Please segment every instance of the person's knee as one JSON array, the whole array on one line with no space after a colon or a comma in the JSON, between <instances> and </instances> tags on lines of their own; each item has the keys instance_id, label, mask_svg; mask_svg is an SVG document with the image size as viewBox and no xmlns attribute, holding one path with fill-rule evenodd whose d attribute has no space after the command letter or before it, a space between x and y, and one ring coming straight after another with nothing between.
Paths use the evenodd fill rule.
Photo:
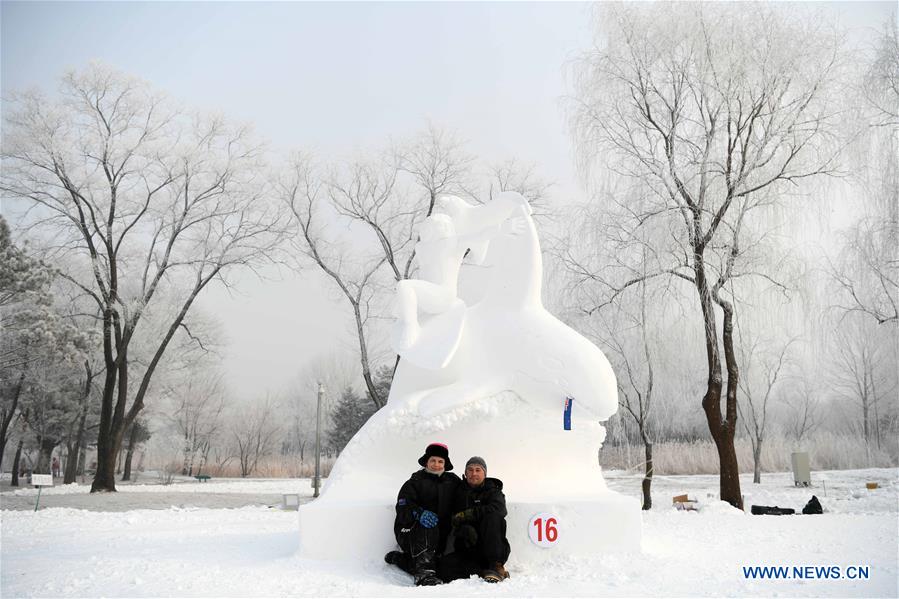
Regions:
<instances>
[{"instance_id":1,"label":"person's knee","mask_svg":"<svg viewBox=\"0 0 899 599\"><path fill-rule=\"evenodd\" d=\"M459 551L469 551L473 549L477 546L479 538L478 532L473 525L466 524L458 527L455 532L455 548Z\"/></svg>"},{"instance_id":2,"label":"person's knee","mask_svg":"<svg viewBox=\"0 0 899 599\"><path fill-rule=\"evenodd\" d=\"M489 513L482 516L478 521L478 529L481 535L503 534L505 530L505 516L498 513Z\"/></svg>"}]
</instances>

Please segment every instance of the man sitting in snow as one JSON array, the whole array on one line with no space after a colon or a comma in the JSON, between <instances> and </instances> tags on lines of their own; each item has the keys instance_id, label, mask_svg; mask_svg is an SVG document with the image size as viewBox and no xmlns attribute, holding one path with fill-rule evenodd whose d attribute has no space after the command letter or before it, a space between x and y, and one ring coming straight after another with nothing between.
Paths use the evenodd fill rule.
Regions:
<instances>
[{"instance_id":1,"label":"man sitting in snow","mask_svg":"<svg viewBox=\"0 0 899 599\"><path fill-rule=\"evenodd\" d=\"M436 576L437 560L443 554L452 525L451 520L453 504L457 489L463 484L458 476L450 472L453 468L446 444L432 443L426 448L425 453L417 462L424 468L412 474L411 478L402 485L398 495L394 528L396 539L402 551L392 551L385 555L385 562L396 565L413 576L416 586L427 586L441 584L442 580Z\"/></svg>"},{"instance_id":2,"label":"man sitting in snow","mask_svg":"<svg viewBox=\"0 0 899 599\"><path fill-rule=\"evenodd\" d=\"M452 518L454 551L441 560L439 571L441 579L448 581L463 578L476 574L488 582L498 582L510 577L504 566L510 554L510 545L506 537L506 511L505 497L502 491L503 484L499 479L486 477L487 469L484 458L475 456L467 460L464 483L457 491L454 506L455 514Z\"/></svg>"}]
</instances>

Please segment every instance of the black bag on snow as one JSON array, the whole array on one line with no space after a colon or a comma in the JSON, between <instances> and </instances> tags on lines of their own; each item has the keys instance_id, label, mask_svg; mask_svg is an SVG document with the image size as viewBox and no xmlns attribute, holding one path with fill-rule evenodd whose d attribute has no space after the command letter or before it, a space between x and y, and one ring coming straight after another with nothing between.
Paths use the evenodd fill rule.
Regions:
<instances>
[{"instance_id":1,"label":"black bag on snow","mask_svg":"<svg viewBox=\"0 0 899 599\"><path fill-rule=\"evenodd\" d=\"M751 513L754 515L790 515L795 514L795 510L791 508L781 508L777 506L769 506L751 505Z\"/></svg>"},{"instance_id":2,"label":"black bag on snow","mask_svg":"<svg viewBox=\"0 0 899 599\"><path fill-rule=\"evenodd\" d=\"M802 510L802 514L822 514L823 510L821 505L817 497L813 495L812 497Z\"/></svg>"}]
</instances>

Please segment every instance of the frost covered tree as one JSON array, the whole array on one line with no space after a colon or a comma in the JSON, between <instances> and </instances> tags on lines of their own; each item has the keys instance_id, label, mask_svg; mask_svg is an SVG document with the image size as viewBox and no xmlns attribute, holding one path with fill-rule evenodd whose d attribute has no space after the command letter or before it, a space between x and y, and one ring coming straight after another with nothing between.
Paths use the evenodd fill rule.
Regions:
<instances>
[{"instance_id":1,"label":"frost covered tree","mask_svg":"<svg viewBox=\"0 0 899 599\"><path fill-rule=\"evenodd\" d=\"M899 30L895 11L890 19L884 23L881 33L875 40L872 59L866 72L862 88L865 99L874 113L873 122L875 126L893 128L899 126Z\"/></svg>"},{"instance_id":2,"label":"frost covered tree","mask_svg":"<svg viewBox=\"0 0 899 599\"><path fill-rule=\"evenodd\" d=\"M71 402L83 400L76 381L81 373L80 366L90 343L90 336L79 328L61 306L57 306L51 288L54 272L47 264L30 256L12 242L5 220L0 217L0 328L4 332L0 337L0 461L1 465L11 425L27 411L31 418L25 423L40 436L41 460L45 458L49 467L49 454L62 439L65 422L77 408Z\"/></svg>"},{"instance_id":3,"label":"frost covered tree","mask_svg":"<svg viewBox=\"0 0 899 599\"><path fill-rule=\"evenodd\" d=\"M738 277L757 276L772 280L773 273L746 265L747 238L755 215L788 198L786 194L801 181L833 170L833 157L824 144L837 114L832 92L839 68L839 52L835 36L822 29L821 21L786 17L778 8L755 5L677 5L630 5L607 9L599 20L597 43L576 65L576 90L571 103L571 124L583 168L595 172L600 161L608 165L604 174L648 186L648 193L635 193L630 199L627 224L636 240L642 227L654 225L669 231L666 236L653 238L652 261L645 275L629 277L626 270L610 268L597 283L610 288L610 296L649 278L674 277L692 287L704 332L707 380L701 403L719 458L721 499L742 507L734 438L737 430L737 398L740 372L734 345L734 303L730 283Z\"/></svg>"},{"instance_id":4,"label":"frost covered tree","mask_svg":"<svg viewBox=\"0 0 899 599\"><path fill-rule=\"evenodd\" d=\"M10 229L6 218L0 215L0 309L28 300L39 301L46 298L53 276L51 266L32 256L24 249L18 246L12 239Z\"/></svg>"},{"instance_id":5,"label":"frost covered tree","mask_svg":"<svg viewBox=\"0 0 899 599\"><path fill-rule=\"evenodd\" d=\"M610 331L608 345L612 348L617 359L620 378L618 382L619 404L634 421L644 447L644 477L641 485L643 498L642 509L649 510L652 506L651 486L654 472L653 463L653 434L650 420L654 406L655 393L654 350L649 338L649 323L647 317L647 295L646 285L641 285L638 303L638 312L630 313L620 304L615 320L623 325L622 329Z\"/></svg>"},{"instance_id":6,"label":"frost covered tree","mask_svg":"<svg viewBox=\"0 0 899 599\"><path fill-rule=\"evenodd\" d=\"M204 375L198 372L189 372L185 380L181 380L180 384L169 386L168 393L173 402L172 424L183 444L183 460L181 475L192 476L199 473L205 465L214 442L223 424L223 414L226 403L226 392L223 378L220 374Z\"/></svg>"},{"instance_id":7,"label":"frost covered tree","mask_svg":"<svg viewBox=\"0 0 899 599\"><path fill-rule=\"evenodd\" d=\"M491 200L501 192L512 191L519 193L527 199L534 212L535 216L539 217L547 211L548 195L552 183L546 181L539 176L535 165L522 162L513 158L494 164L490 166L487 180L487 197Z\"/></svg>"},{"instance_id":8,"label":"frost covered tree","mask_svg":"<svg viewBox=\"0 0 899 599\"><path fill-rule=\"evenodd\" d=\"M383 406L387 399L379 395L374 385L369 348L368 329L369 320L372 316L372 305L377 289L376 276L378 271L388 258L384 256L354 259L352 251L338 241L329 237L326 224L329 218L333 218L333 208L323 196L324 182L307 155L294 155L279 183L279 194L293 215L296 228L294 246L299 254L317 266L338 288L352 309L364 383L376 408ZM370 191L382 184L373 181Z\"/></svg>"},{"instance_id":9,"label":"frost covered tree","mask_svg":"<svg viewBox=\"0 0 899 599\"><path fill-rule=\"evenodd\" d=\"M757 484L761 483L761 459L763 446L767 436L772 403L782 391L775 388L785 380L785 370L790 364L789 349L796 339L791 339L774 351L764 345L771 343L757 335L749 335L744 339L741 335L737 346L738 358L742 375L739 381L738 409L743 426L750 441L753 457L753 482Z\"/></svg>"},{"instance_id":10,"label":"frost covered tree","mask_svg":"<svg viewBox=\"0 0 899 599\"><path fill-rule=\"evenodd\" d=\"M823 419L819 397L821 395L820 386L807 377L803 377L790 387L784 397L784 402L787 408L785 431L798 448L804 440L806 440L817 431L821 424Z\"/></svg>"},{"instance_id":11,"label":"frost covered tree","mask_svg":"<svg viewBox=\"0 0 899 599\"><path fill-rule=\"evenodd\" d=\"M442 195L454 195L465 194L470 187L474 157L466 151L464 144L457 134L429 123L426 129L398 145L394 150L394 159L399 169L411 176L413 183L413 201L421 213L419 218L428 216L433 213L438 198Z\"/></svg>"},{"instance_id":12,"label":"frost covered tree","mask_svg":"<svg viewBox=\"0 0 899 599\"><path fill-rule=\"evenodd\" d=\"M102 322L103 373L99 430L97 438L98 465L91 491L115 491L115 463L126 431L144 407L155 371L175 335L181 330L197 296L213 281L228 282L228 275L235 267L256 265L267 258L279 241L280 211L266 200L263 151L246 127L232 126L220 117L180 112L144 83L94 63L86 69L64 75L59 98L48 98L37 92L14 95L7 114L3 150L4 169L0 188L6 198L21 201L36 208L29 212L33 231L44 239L65 278L93 302ZM135 369L129 354L136 335L140 334L145 315L155 309L157 322L165 322L161 335L151 341L146 365ZM164 313L156 309L159 296L167 295L176 308Z\"/></svg>"},{"instance_id":13,"label":"frost covered tree","mask_svg":"<svg viewBox=\"0 0 899 599\"><path fill-rule=\"evenodd\" d=\"M255 402L252 406L246 406L236 411L232 415L230 431L239 463L241 477L246 477L255 472L259 465L260 460L272 454L276 449L276 442L282 429L282 423L279 416L281 411L271 397L264 400Z\"/></svg>"},{"instance_id":14,"label":"frost covered tree","mask_svg":"<svg viewBox=\"0 0 899 599\"><path fill-rule=\"evenodd\" d=\"M899 163L896 158L899 153L899 42L895 18L884 25L884 30L877 40L860 88L862 97L860 110L863 131L857 144L859 159L852 169L856 188L861 197L860 213L851 225L840 232L841 250L829 268L838 301L835 306L842 313L859 312L899 334Z\"/></svg>"},{"instance_id":15,"label":"frost covered tree","mask_svg":"<svg viewBox=\"0 0 899 599\"><path fill-rule=\"evenodd\" d=\"M896 410L895 400L899 384L896 367L899 356L899 345L893 331L879 326L867 318L859 318L857 314L855 318L847 317L837 327L833 339L828 381L837 398L853 406L851 422L859 424L851 427L858 431L864 442L867 451L882 445L881 416Z\"/></svg>"}]
</instances>

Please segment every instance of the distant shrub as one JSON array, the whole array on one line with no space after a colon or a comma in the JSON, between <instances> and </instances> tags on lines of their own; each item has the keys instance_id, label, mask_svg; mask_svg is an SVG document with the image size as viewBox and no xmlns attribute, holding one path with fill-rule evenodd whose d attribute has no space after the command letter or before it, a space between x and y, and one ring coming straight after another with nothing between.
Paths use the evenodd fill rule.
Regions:
<instances>
[{"instance_id":1,"label":"distant shrub","mask_svg":"<svg viewBox=\"0 0 899 599\"><path fill-rule=\"evenodd\" d=\"M280 455L263 457L254 472L251 476L255 478L311 478L314 474L314 459L307 457L303 462L294 456ZM203 472L213 477L230 478L240 478L240 466L235 463L230 463L223 466L206 465ZM335 461L335 457L322 456L321 461L322 478L328 476Z\"/></svg>"},{"instance_id":2,"label":"distant shrub","mask_svg":"<svg viewBox=\"0 0 899 599\"><path fill-rule=\"evenodd\" d=\"M894 467L899 465L899 449L894 439L880 447L866 447L864 441L855 436L828 432L820 432L798 446L791 440L779 436L770 438L763 443L761 467L763 472L778 472L791 471L791 452L804 451L809 453L812 470L836 470L875 467ZM690 441L665 441L654 444L653 449L654 472L658 474L674 475L681 474L715 474L719 472L717 451L711 439ZM605 444L600 453L600 462L604 469L643 471L644 454L642 445L628 444ZM753 467L751 446L747 439L737 439L735 444L740 471L750 473Z\"/></svg>"}]
</instances>

